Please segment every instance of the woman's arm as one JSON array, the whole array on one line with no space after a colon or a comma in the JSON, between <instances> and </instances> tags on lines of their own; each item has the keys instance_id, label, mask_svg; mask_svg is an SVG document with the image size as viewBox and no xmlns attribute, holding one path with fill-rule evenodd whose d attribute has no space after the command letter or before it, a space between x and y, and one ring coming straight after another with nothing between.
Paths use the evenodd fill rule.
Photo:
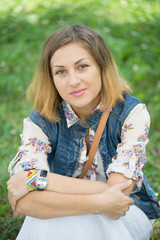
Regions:
<instances>
[{"instance_id":1,"label":"woman's arm","mask_svg":"<svg viewBox=\"0 0 160 240\"><path fill-rule=\"evenodd\" d=\"M47 191L51 191L60 193L69 194L79 194L81 195L88 194L86 195L99 193L103 192L108 189L108 185L102 182L96 181L86 180L69 177L64 176L48 172L48 185L46 189ZM9 201L13 211L15 211L16 205L19 199L20 199L29 193L29 191L27 188L27 177L28 171L19 171L18 173L11 177L9 181L7 182L8 188L8 193ZM37 176L38 177L40 173L40 171L39 170ZM37 190L36 193L38 192Z\"/></svg>"},{"instance_id":2,"label":"woman's arm","mask_svg":"<svg viewBox=\"0 0 160 240\"><path fill-rule=\"evenodd\" d=\"M106 183L98 181L87 180L83 179L68 177L57 174L54 174L49 172L47 177L48 179L48 185L46 189L47 190L61 193L74 194L82 194L80 195L87 194L92 194L99 193L103 192L108 189L108 185ZM39 176L39 173L38 174Z\"/></svg>"},{"instance_id":3,"label":"woman's arm","mask_svg":"<svg viewBox=\"0 0 160 240\"><path fill-rule=\"evenodd\" d=\"M111 186L118 183L125 181L128 179L132 179L132 185L123 192L128 195L132 192L134 185L139 189L141 187L143 176L142 168L146 161L146 157L145 148L148 142L148 137L150 122L150 117L146 108L144 104L137 104L134 108L130 113L126 119L123 125L121 133L121 143L117 147L117 155L112 159L112 163L109 166L107 170L108 176L108 184Z\"/></svg>"},{"instance_id":4,"label":"woman's arm","mask_svg":"<svg viewBox=\"0 0 160 240\"><path fill-rule=\"evenodd\" d=\"M107 184L102 182L89 180L80 179L68 177L48 172L48 183L49 183L46 189L48 191L49 191L66 194L79 195L86 195L102 193L115 184L123 182L127 180L122 174L114 173L109 175L109 180ZM8 191L9 201L12 207L13 211L15 211L18 200L22 198L30 192L27 188L27 171L20 171L20 172L13 176L8 182ZM131 186L125 189L124 193L129 196L130 192L132 189L132 184ZM39 170L38 174L38 176L40 172ZM38 191L36 191L37 195Z\"/></svg>"},{"instance_id":5,"label":"woman's arm","mask_svg":"<svg viewBox=\"0 0 160 240\"><path fill-rule=\"evenodd\" d=\"M109 187L116 185L114 184L122 183L128 180L130 180L123 175L124 174L118 173L111 173L108 178L107 185ZM131 180L132 182L130 186L127 187L129 188L124 189L123 192L126 196L130 196L130 195L133 190L135 185L135 181L133 180Z\"/></svg>"},{"instance_id":6,"label":"woman's arm","mask_svg":"<svg viewBox=\"0 0 160 240\"><path fill-rule=\"evenodd\" d=\"M130 180L120 173L111 173L109 176L107 183L105 183L98 181L86 180L82 179L74 178L58 175L59 174L48 173L48 181L49 183L46 189L47 190L61 193L80 194L94 194L103 192L109 188L110 187L115 185L116 184L122 183L128 180ZM129 196L133 189L136 181L132 180L132 184L127 188L123 191L127 196Z\"/></svg>"},{"instance_id":7,"label":"woman's arm","mask_svg":"<svg viewBox=\"0 0 160 240\"><path fill-rule=\"evenodd\" d=\"M28 192L26 185L27 185L26 176L27 172L21 171L11 178L8 182L8 188L9 200L12 207L15 203L13 210L20 214L41 218L47 218L65 216L84 214L91 213L103 213L111 218L116 219L123 215L129 209L129 205L133 203L132 199L125 196L122 192L124 189L128 188L130 184L126 182L112 187L108 188L107 184L101 182L88 180L84 180L67 177L62 176L57 174L49 173L49 181L53 183L48 185L48 191L40 191ZM20 194L25 195L25 197L21 196L21 199L17 202L17 197L20 198ZM51 186L52 191L49 190ZM24 193L26 190L26 195Z\"/></svg>"},{"instance_id":8,"label":"woman's arm","mask_svg":"<svg viewBox=\"0 0 160 240\"><path fill-rule=\"evenodd\" d=\"M78 195L60 193L49 191L35 191L30 193L18 201L17 205L16 210L19 214L22 214L34 217L41 218L48 218L77 215L93 213L102 213L114 219L118 219L119 217L124 215L127 210L129 209L129 205L133 205L133 200L124 195L122 191L130 185L130 182L127 182L116 185L107 190L102 193L85 195Z\"/></svg>"}]
</instances>

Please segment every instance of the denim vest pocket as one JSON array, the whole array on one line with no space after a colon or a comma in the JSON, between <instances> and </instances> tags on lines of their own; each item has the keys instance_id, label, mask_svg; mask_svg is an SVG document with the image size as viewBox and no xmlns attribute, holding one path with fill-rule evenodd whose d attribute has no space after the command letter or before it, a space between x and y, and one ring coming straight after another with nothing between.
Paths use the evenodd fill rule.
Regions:
<instances>
[{"instance_id":1,"label":"denim vest pocket","mask_svg":"<svg viewBox=\"0 0 160 240\"><path fill-rule=\"evenodd\" d=\"M151 187L148 182L146 178L144 176L144 182L143 180L142 186L140 190L140 191L130 195L130 197L134 200L134 204L138 207L147 215L149 219L156 219L160 217L160 209L158 203L158 201L153 189Z\"/></svg>"},{"instance_id":2,"label":"denim vest pocket","mask_svg":"<svg viewBox=\"0 0 160 240\"><path fill-rule=\"evenodd\" d=\"M160 210L158 205L159 204L154 202L148 201L139 200L136 196L137 195L131 194L130 198L131 197L134 201L134 204L138 207L146 214L149 219L156 219L160 217Z\"/></svg>"}]
</instances>

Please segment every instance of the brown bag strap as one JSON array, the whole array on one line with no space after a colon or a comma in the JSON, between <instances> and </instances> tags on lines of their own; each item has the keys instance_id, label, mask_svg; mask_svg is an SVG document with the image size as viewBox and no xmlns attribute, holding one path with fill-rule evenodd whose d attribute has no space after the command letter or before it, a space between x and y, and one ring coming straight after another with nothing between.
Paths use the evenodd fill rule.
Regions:
<instances>
[{"instance_id":1,"label":"brown bag strap","mask_svg":"<svg viewBox=\"0 0 160 240\"><path fill-rule=\"evenodd\" d=\"M81 179L84 178L84 177L90 168L94 158L96 152L101 138L103 132L107 121L111 110L107 110L103 112L97 129L94 139L89 152L89 160L86 162L82 172L79 178Z\"/></svg>"}]
</instances>

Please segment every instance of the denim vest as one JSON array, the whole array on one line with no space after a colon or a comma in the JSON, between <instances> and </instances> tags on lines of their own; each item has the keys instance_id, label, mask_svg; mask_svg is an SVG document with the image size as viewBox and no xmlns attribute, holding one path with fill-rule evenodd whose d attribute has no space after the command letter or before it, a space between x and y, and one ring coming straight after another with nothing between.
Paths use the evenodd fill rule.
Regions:
<instances>
[{"instance_id":1,"label":"denim vest","mask_svg":"<svg viewBox=\"0 0 160 240\"><path fill-rule=\"evenodd\" d=\"M38 112L34 111L29 116L32 121L39 126L48 137L52 148L52 152L48 154L48 161L50 168L51 172L71 177L75 171L80 155L80 146L82 138L85 136L87 131L89 127L96 132L100 118L103 113L97 110L86 120L88 126L83 126L80 120L68 129L67 125L66 120L62 106L57 109L57 111L60 117L60 121L58 122L51 121L41 116ZM112 161L112 157L116 155L116 150L117 146L121 141L121 129L126 118L132 109L139 103L140 103L138 99L128 94L124 94L125 102L117 102L117 103L110 114L102 136L99 145L99 151L101 155L103 163L105 173L109 165ZM136 205L143 210L150 219L154 219L160 216L160 211L158 207L157 198L153 190L147 181L145 177L144 178L143 185L140 191L135 194L131 194L131 196L134 200L135 204Z\"/></svg>"}]
</instances>

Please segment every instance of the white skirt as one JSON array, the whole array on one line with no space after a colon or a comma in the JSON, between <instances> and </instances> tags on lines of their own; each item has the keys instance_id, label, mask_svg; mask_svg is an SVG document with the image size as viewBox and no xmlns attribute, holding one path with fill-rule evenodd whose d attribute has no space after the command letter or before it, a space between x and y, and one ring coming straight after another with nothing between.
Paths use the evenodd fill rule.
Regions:
<instances>
[{"instance_id":1,"label":"white skirt","mask_svg":"<svg viewBox=\"0 0 160 240\"><path fill-rule=\"evenodd\" d=\"M16 239L17 240L72 240L135 240L149 240L152 234L152 224L145 214L137 207L135 205L130 207L130 210L126 214L118 220L112 220L108 218L101 214L93 214L63 217L48 219L39 219L26 216L23 225Z\"/></svg>"}]
</instances>

